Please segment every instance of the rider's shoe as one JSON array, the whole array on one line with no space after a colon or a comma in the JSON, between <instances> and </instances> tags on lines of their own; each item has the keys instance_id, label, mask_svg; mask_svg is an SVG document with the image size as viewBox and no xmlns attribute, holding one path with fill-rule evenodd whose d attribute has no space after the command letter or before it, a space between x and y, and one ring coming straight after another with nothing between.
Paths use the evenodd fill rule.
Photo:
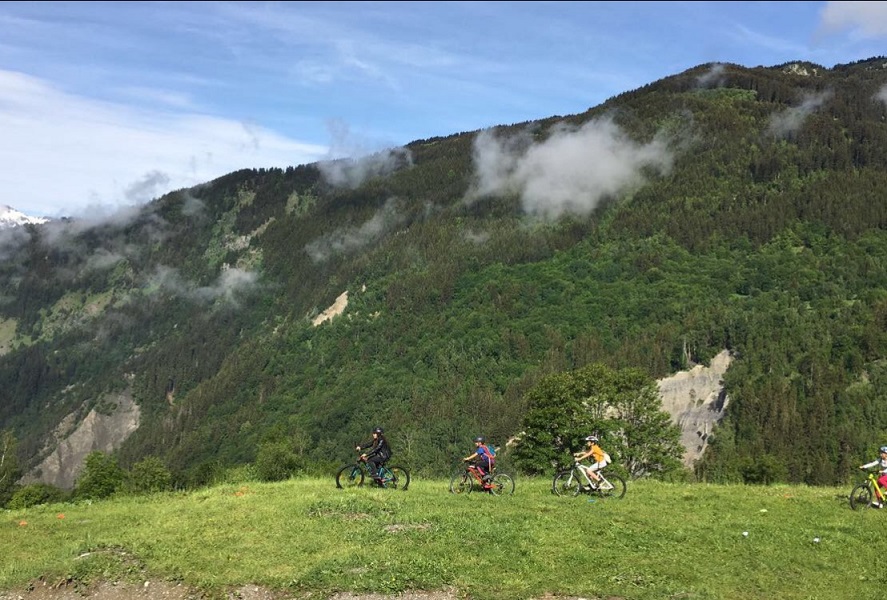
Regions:
<instances>
[{"instance_id":1,"label":"rider's shoe","mask_svg":"<svg viewBox=\"0 0 887 600\"><path fill-rule=\"evenodd\" d=\"M878 502L874 502L870 505L874 508L878 509L882 509L883 507L883 503Z\"/></svg>"},{"instance_id":2,"label":"rider's shoe","mask_svg":"<svg viewBox=\"0 0 887 600\"><path fill-rule=\"evenodd\" d=\"M492 477L490 476L492 475L486 474L482 476L482 481L487 482L491 481Z\"/></svg>"}]
</instances>

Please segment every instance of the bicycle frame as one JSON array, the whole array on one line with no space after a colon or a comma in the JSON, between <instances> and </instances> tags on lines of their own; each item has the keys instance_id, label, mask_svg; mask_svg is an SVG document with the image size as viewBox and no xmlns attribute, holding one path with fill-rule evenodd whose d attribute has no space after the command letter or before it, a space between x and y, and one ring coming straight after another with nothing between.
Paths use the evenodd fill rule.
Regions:
<instances>
[{"instance_id":1,"label":"bicycle frame","mask_svg":"<svg viewBox=\"0 0 887 600\"><path fill-rule=\"evenodd\" d=\"M483 477L474 465L466 465L455 472L451 478L449 487L450 493L457 494L465 493L470 494L475 487L475 481L480 489L494 496L514 494L514 481L511 476L494 468L487 473L490 477L489 481L484 481Z\"/></svg>"},{"instance_id":2,"label":"bicycle frame","mask_svg":"<svg viewBox=\"0 0 887 600\"><path fill-rule=\"evenodd\" d=\"M875 496L882 504L885 500L885 491L880 484L874 472L870 472L867 476L867 480L869 481L872 490Z\"/></svg>"},{"instance_id":3,"label":"bicycle frame","mask_svg":"<svg viewBox=\"0 0 887 600\"><path fill-rule=\"evenodd\" d=\"M875 471L869 471L866 476L865 480L854 487L850 494L849 500L852 509L856 510L871 506L874 499L882 506L887 500L887 490L881 487L878 481L878 477L879 473Z\"/></svg>"},{"instance_id":4,"label":"bicycle frame","mask_svg":"<svg viewBox=\"0 0 887 600\"><path fill-rule=\"evenodd\" d=\"M483 489L488 489L492 486L490 483L483 480L483 476L477 466L473 465L468 465L466 469L474 478L481 487ZM486 473L491 481L493 473L491 468L490 472Z\"/></svg>"},{"instance_id":5,"label":"bicycle frame","mask_svg":"<svg viewBox=\"0 0 887 600\"><path fill-rule=\"evenodd\" d=\"M366 461L358 459L357 462L345 465L336 473L336 484L338 488L355 487L360 487L369 476L369 470ZM407 469L397 466L390 466L386 464L378 467L377 475L379 479L373 482L383 488L407 490L410 482L410 475Z\"/></svg>"},{"instance_id":6,"label":"bicycle frame","mask_svg":"<svg viewBox=\"0 0 887 600\"><path fill-rule=\"evenodd\" d=\"M623 497L626 491L625 480L617 475L611 475L609 479L601 470L595 471L600 481L593 481L586 472L586 468L580 462L574 462L572 466L557 473L552 481L552 492L558 495L570 495L575 496L581 493L593 494L605 498L612 498L619 499Z\"/></svg>"},{"instance_id":7,"label":"bicycle frame","mask_svg":"<svg viewBox=\"0 0 887 600\"><path fill-rule=\"evenodd\" d=\"M613 486L605 477L602 470L595 471L599 478L599 481L595 482L589 477L585 467L579 463L574 463L570 480L568 481L572 481L572 477L580 478L584 481L584 485L588 485L591 489L598 487L603 490L612 490ZM579 476L575 476L578 472Z\"/></svg>"}]
</instances>

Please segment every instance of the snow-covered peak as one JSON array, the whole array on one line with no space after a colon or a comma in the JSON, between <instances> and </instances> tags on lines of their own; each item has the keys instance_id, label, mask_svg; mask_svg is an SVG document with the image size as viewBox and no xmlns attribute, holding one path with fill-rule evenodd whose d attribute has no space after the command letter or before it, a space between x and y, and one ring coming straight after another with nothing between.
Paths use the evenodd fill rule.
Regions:
<instances>
[{"instance_id":1,"label":"snow-covered peak","mask_svg":"<svg viewBox=\"0 0 887 600\"><path fill-rule=\"evenodd\" d=\"M39 224L46 223L49 219L41 217L33 217L25 214L7 205L0 205L0 229L18 226L28 224Z\"/></svg>"}]
</instances>

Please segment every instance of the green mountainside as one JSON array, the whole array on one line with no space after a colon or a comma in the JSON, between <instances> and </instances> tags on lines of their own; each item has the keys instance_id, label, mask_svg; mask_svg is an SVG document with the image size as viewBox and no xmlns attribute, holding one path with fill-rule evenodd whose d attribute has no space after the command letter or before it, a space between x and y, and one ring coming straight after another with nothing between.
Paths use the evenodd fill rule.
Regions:
<instances>
[{"instance_id":1,"label":"green mountainside","mask_svg":"<svg viewBox=\"0 0 887 600\"><path fill-rule=\"evenodd\" d=\"M32 470L89 411L112 414L121 393L130 396L141 410L138 429L114 452L123 466L158 456L181 486L206 483L222 470L254 462L263 443L286 442L307 472L326 472L346 459L374 424L391 432L398 458L418 473L445 473L479 432L502 444L520 433L527 408L526 393L541 377L598 363L614 368L633 367L656 379L709 360L725 348L735 356L724 382L731 403L694 475L709 481L840 483L887 438L887 57L827 68L805 62L755 68L706 64L625 93L583 113L418 141L364 159L230 173L203 185L168 194L130 213L95 222L65 221L0 232L0 428L15 435L21 467ZM338 299L348 301L342 313L324 321L317 318Z\"/></svg>"}]
</instances>

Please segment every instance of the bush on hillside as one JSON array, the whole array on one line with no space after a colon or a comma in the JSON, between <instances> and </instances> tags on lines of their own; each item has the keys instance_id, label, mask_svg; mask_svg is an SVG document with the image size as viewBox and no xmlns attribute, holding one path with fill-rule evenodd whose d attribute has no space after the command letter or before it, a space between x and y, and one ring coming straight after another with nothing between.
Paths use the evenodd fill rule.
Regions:
<instances>
[{"instance_id":1,"label":"bush on hillside","mask_svg":"<svg viewBox=\"0 0 887 600\"><path fill-rule=\"evenodd\" d=\"M120 467L115 458L100 451L91 452L86 458L84 469L75 485L74 496L78 498L89 499L99 499L108 498L123 488L126 478L126 472Z\"/></svg>"},{"instance_id":2,"label":"bush on hillside","mask_svg":"<svg viewBox=\"0 0 887 600\"><path fill-rule=\"evenodd\" d=\"M170 490L172 486L172 476L169 470L159 458L155 457L147 457L132 466L127 479L127 491L136 494L143 494Z\"/></svg>"},{"instance_id":3,"label":"bush on hillside","mask_svg":"<svg viewBox=\"0 0 887 600\"><path fill-rule=\"evenodd\" d=\"M66 493L61 489L51 485L43 483L34 483L23 486L15 492L6 507L10 509L21 509L39 505L60 502L66 500Z\"/></svg>"},{"instance_id":4,"label":"bush on hillside","mask_svg":"<svg viewBox=\"0 0 887 600\"><path fill-rule=\"evenodd\" d=\"M288 478L300 469L300 459L285 442L279 441L263 443L259 448L256 460L256 469L257 475L261 481L280 481Z\"/></svg>"}]
</instances>

